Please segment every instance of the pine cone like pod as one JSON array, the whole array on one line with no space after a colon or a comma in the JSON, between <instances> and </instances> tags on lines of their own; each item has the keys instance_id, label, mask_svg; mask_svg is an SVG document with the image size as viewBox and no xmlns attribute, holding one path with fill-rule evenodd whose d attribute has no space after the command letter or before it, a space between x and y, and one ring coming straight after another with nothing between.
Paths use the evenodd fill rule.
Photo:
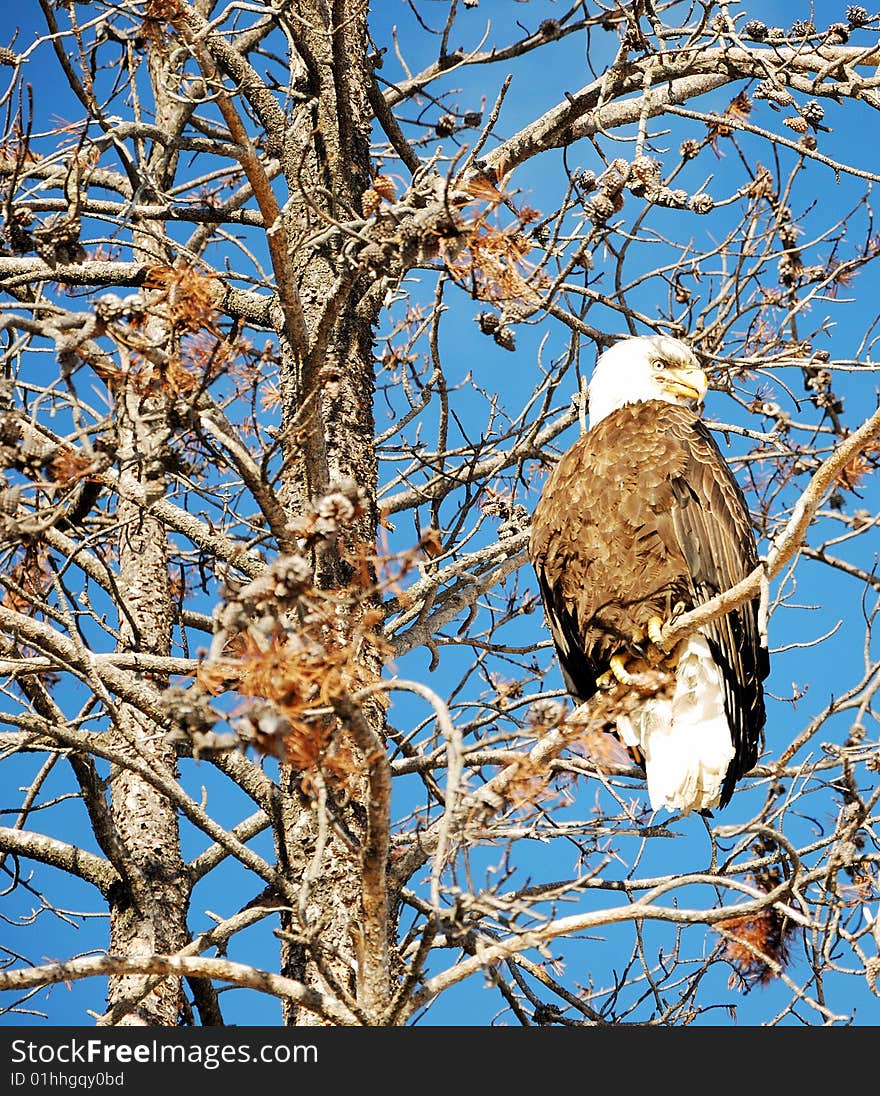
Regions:
<instances>
[{"instance_id":1,"label":"pine cone like pod","mask_svg":"<svg viewBox=\"0 0 880 1096\"><path fill-rule=\"evenodd\" d=\"M455 132L456 124L456 120L454 116L448 113L440 116L435 124L435 133L440 137L446 137L451 135Z\"/></svg>"},{"instance_id":2,"label":"pine cone like pod","mask_svg":"<svg viewBox=\"0 0 880 1096\"><path fill-rule=\"evenodd\" d=\"M15 485L0 491L0 512L7 515L12 516L16 515L18 511L22 489L20 485Z\"/></svg>"},{"instance_id":3,"label":"pine cone like pod","mask_svg":"<svg viewBox=\"0 0 880 1096\"><path fill-rule=\"evenodd\" d=\"M766 198L773 194L773 179L769 170L764 166L759 164L753 181L744 189L744 193L754 198Z\"/></svg>"},{"instance_id":4,"label":"pine cone like pod","mask_svg":"<svg viewBox=\"0 0 880 1096\"><path fill-rule=\"evenodd\" d=\"M850 35L850 27L845 23L834 23L829 26L826 32L826 44L844 44L848 42Z\"/></svg>"},{"instance_id":5,"label":"pine cone like pod","mask_svg":"<svg viewBox=\"0 0 880 1096\"><path fill-rule=\"evenodd\" d=\"M565 714L565 707L557 701L549 699L542 699L531 704L528 710L528 720L531 725L535 726L550 727L558 725L562 720Z\"/></svg>"},{"instance_id":6,"label":"pine cone like pod","mask_svg":"<svg viewBox=\"0 0 880 1096\"><path fill-rule=\"evenodd\" d=\"M317 501L315 512L319 521L324 522L335 532L338 525L349 525L355 518L358 512L356 502L346 494L340 491L329 493Z\"/></svg>"},{"instance_id":7,"label":"pine cone like pod","mask_svg":"<svg viewBox=\"0 0 880 1096\"><path fill-rule=\"evenodd\" d=\"M701 193L692 196L689 200L688 206L693 212L703 215L710 213L714 207L714 200L708 193Z\"/></svg>"},{"instance_id":8,"label":"pine cone like pod","mask_svg":"<svg viewBox=\"0 0 880 1096\"><path fill-rule=\"evenodd\" d=\"M613 202L604 192L600 192L591 199L586 205L586 210L587 216L592 223L596 225L604 224L607 220L615 211Z\"/></svg>"},{"instance_id":9,"label":"pine cone like pod","mask_svg":"<svg viewBox=\"0 0 880 1096\"><path fill-rule=\"evenodd\" d=\"M667 187L661 187L656 193L654 199L657 204L671 208L687 208L689 201L689 196L685 190L681 189L671 189Z\"/></svg>"},{"instance_id":10,"label":"pine cone like pod","mask_svg":"<svg viewBox=\"0 0 880 1096\"><path fill-rule=\"evenodd\" d=\"M764 23L756 19L752 19L745 23L743 30L746 36L756 41L764 41L768 35L768 28Z\"/></svg>"},{"instance_id":11,"label":"pine cone like pod","mask_svg":"<svg viewBox=\"0 0 880 1096\"><path fill-rule=\"evenodd\" d=\"M184 726L187 731L210 730L222 717L220 712L213 708L207 696L201 693L194 687L187 688L175 685L164 690L158 701L160 707L176 722Z\"/></svg>"},{"instance_id":12,"label":"pine cone like pod","mask_svg":"<svg viewBox=\"0 0 880 1096\"><path fill-rule=\"evenodd\" d=\"M631 164L623 158L616 158L601 175L598 181L601 188L609 194L617 193L627 184L631 171Z\"/></svg>"},{"instance_id":13,"label":"pine cone like pod","mask_svg":"<svg viewBox=\"0 0 880 1096\"><path fill-rule=\"evenodd\" d=\"M780 283L786 286L791 286L797 281L801 273L802 267L799 257L795 254L787 254L780 257L778 265L778 276Z\"/></svg>"},{"instance_id":14,"label":"pine cone like pod","mask_svg":"<svg viewBox=\"0 0 880 1096\"><path fill-rule=\"evenodd\" d=\"M594 268L594 262L592 253L587 249L585 248L578 251L575 260L579 266L585 270L589 271Z\"/></svg>"},{"instance_id":15,"label":"pine cone like pod","mask_svg":"<svg viewBox=\"0 0 880 1096\"><path fill-rule=\"evenodd\" d=\"M816 29L814 23L808 20L796 20L791 27L789 33L790 37L807 37L816 34Z\"/></svg>"},{"instance_id":16,"label":"pine cone like pod","mask_svg":"<svg viewBox=\"0 0 880 1096\"><path fill-rule=\"evenodd\" d=\"M851 27L860 27L869 22L870 18L869 12L863 6L857 5L849 5L846 10L846 17Z\"/></svg>"},{"instance_id":17,"label":"pine cone like pod","mask_svg":"<svg viewBox=\"0 0 880 1096\"><path fill-rule=\"evenodd\" d=\"M4 445L13 446L17 444L21 437L21 428L16 414L7 412L0 415L0 444Z\"/></svg>"},{"instance_id":18,"label":"pine cone like pod","mask_svg":"<svg viewBox=\"0 0 880 1096\"><path fill-rule=\"evenodd\" d=\"M495 342L505 350L512 351L516 350L514 329L502 324L498 327L493 336Z\"/></svg>"},{"instance_id":19,"label":"pine cone like pod","mask_svg":"<svg viewBox=\"0 0 880 1096\"><path fill-rule=\"evenodd\" d=\"M621 45L624 50L643 50L647 49L648 45L647 39L638 26L629 24L623 34L621 40Z\"/></svg>"},{"instance_id":20,"label":"pine cone like pod","mask_svg":"<svg viewBox=\"0 0 880 1096\"><path fill-rule=\"evenodd\" d=\"M659 163L648 156L639 156L633 162L630 169L628 185L632 191L639 194L649 190L653 190L661 186L662 172Z\"/></svg>"},{"instance_id":21,"label":"pine cone like pod","mask_svg":"<svg viewBox=\"0 0 880 1096\"><path fill-rule=\"evenodd\" d=\"M105 323L120 316L123 310L123 306L121 298L117 295L113 293L104 293L95 302L93 307L97 319Z\"/></svg>"},{"instance_id":22,"label":"pine cone like pod","mask_svg":"<svg viewBox=\"0 0 880 1096\"><path fill-rule=\"evenodd\" d=\"M364 246L359 253L358 257L362 267L369 268L378 269L387 265L389 261L390 256L385 244L375 243L371 243Z\"/></svg>"},{"instance_id":23,"label":"pine cone like pod","mask_svg":"<svg viewBox=\"0 0 880 1096\"><path fill-rule=\"evenodd\" d=\"M17 63L18 55L11 49L7 47L0 47L0 65L5 66L13 66Z\"/></svg>"},{"instance_id":24,"label":"pine cone like pod","mask_svg":"<svg viewBox=\"0 0 880 1096\"><path fill-rule=\"evenodd\" d=\"M782 124L799 134L803 134L807 132L808 127L808 123L802 116L792 116L784 119Z\"/></svg>"},{"instance_id":25,"label":"pine cone like pod","mask_svg":"<svg viewBox=\"0 0 880 1096\"><path fill-rule=\"evenodd\" d=\"M372 185L372 189L382 198L388 201L393 201L396 196L396 185L392 176L385 174L377 174L373 180Z\"/></svg>"},{"instance_id":26,"label":"pine cone like pod","mask_svg":"<svg viewBox=\"0 0 880 1096\"><path fill-rule=\"evenodd\" d=\"M54 454L54 447L34 428L29 424L25 424L21 436L20 452L23 459L28 462L35 458L41 461L47 456L47 445L51 448Z\"/></svg>"},{"instance_id":27,"label":"pine cone like pod","mask_svg":"<svg viewBox=\"0 0 880 1096\"><path fill-rule=\"evenodd\" d=\"M482 333L488 335L493 335L498 329L501 323L500 319L494 312L481 312L477 314L476 319Z\"/></svg>"},{"instance_id":28,"label":"pine cone like pod","mask_svg":"<svg viewBox=\"0 0 880 1096\"><path fill-rule=\"evenodd\" d=\"M278 558L271 568L275 582L274 593L279 600L285 600L295 596L311 586L314 579L312 568L309 562L304 556L296 553ZM348 506L353 510L352 504L349 499Z\"/></svg>"},{"instance_id":29,"label":"pine cone like pod","mask_svg":"<svg viewBox=\"0 0 880 1096\"><path fill-rule=\"evenodd\" d=\"M770 81L762 81L753 91L752 96L754 99L771 101L781 106L790 106L794 101L794 97L787 89L778 87Z\"/></svg>"},{"instance_id":30,"label":"pine cone like pod","mask_svg":"<svg viewBox=\"0 0 880 1096\"><path fill-rule=\"evenodd\" d=\"M797 226L790 223L784 223L779 226L778 233L778 237L781 244L786 248L794 247L800 234L800 230Z\"/></svg>"},{"instance_id":31,"label":"pine cone like pod","mask_svg":"<svg viewBox=\"0 0 880 1096\"><path fill-rule=\"evenodd\" d=\"M825 114L824 108L817 100L809 100L803 107L801 112L802 116L807 123L811 125L816 125L822 122Z\"/></svg>"},{"instance_id":32,"label":"pine cone like pod","mask_svg":"<svg viewBox=\"0 0 880 1096\"><path fill-rule=\"evenodd\" d=\"M702 146L700 142L692 138L683 140L680 146L679 151L682 158L688 160L695 158L701 150Z\"/></svg>"},{"instance_id":33,"label":"pine cone like pod","mask_svg":"<svg viewBox=\"0 0 880 1096\"><path fill-rule=\"evenodd\" d=\"M597 187L597 178L593 171L587 169L580 172L574 180L575 186L582 192L586 194L592 192Z\"/></svg>"},{"instance_id":34,"label":"pine cone like pod","mask_svg":"<svg viewBox=\"0 0 880 1096\"><path fill-rule=\"evenodd\" d=\"M361 198L361 204L364 217L369 218L375 213L381 204L381 198L375 189L371 187L365 190Z\"/></svg>"},{"instance_id":35,"label":"pine cone like pod","mask_svg":"<svg viewBox=\"0 0 880 1096\"><path fill-rule=\"evenodd\" d=\"M42 226L34 230L34 242L37 253L50 267L59 264L65 265L79 263L85 259L86 253L79 241L81 226L78 218L72 219L61 215L47 217Z\"/></svg>"}]
</instances>

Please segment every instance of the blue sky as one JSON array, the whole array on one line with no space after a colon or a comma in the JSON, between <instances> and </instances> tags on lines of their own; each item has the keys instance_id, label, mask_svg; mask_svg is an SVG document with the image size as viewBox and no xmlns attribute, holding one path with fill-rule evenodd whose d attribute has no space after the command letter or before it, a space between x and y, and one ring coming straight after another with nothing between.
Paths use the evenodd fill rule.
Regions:
<instances>
[{"instance_id":1,"label":"blue sky","mask_svg":"<svg viewBox=\"0 0 880 1096\"><path fill-rule=\"evenodd\" d=\"M767 747L769 756L828 701L831 691L858 674L864 640L859 615L860 588L855 580L806 561L799 567L795 604L774 615L770 644L777 649L818 637L842 620L848 622L825 644L777 654L769 692L783 698L795 690L808 689L799 704L771 700ZM454 382L470 372L514 414L536 384L535 354L545 328L519 330L517 354L511 356L477 333L472 319L479 306L452 292L440 336ZM519 64L497 131L505 139L568 92L590 81L581 36L573 36ZM31 930L5 927L4 942L36 964L105 946L106 919L42 913L37 945ZM209 910L225 917L260 888L229 864L195 888L192 930L209 927ZM876 280L870 269L853 283L851 304L835 310L836 322L826 339L835 358L855 353L857 335L875 314ZM829 105L822 150L873 170L876 141L863 140L867 109L861 115ZM232 824L252 810L252 804L205 763L184 765L184 784L197 801L205 794L217 819ZM420 1021L427 1024L485 1024L487 1017L484 984L479 976L442 996ZM35 88L38 126L49 128L57 117L78 117L78 107L59 85L44 50L34 56L28 75ZM102 1007L96 981L55 987L36 998L35 1008L46 1006L52 1024L88 1024L84 1010ZM655 843L651 865L659 873L705 862L709 846L698 818L679 823L680 839ZM460 43L466 49L479 41L486 19L509 23L517 17L532 25L557 13L562 3L518 4L511 0L483 0L472 13L473 35ZM559 154L553 152L518 171L514 180L521 201L548 210L557 196ZM373 28L378 41L387 41L391 25L398 25L407 59L415 69L433 58L412 37L412 19L404 0L374 3ZM465 648L443 648L439 670L428 673L428 654L420 649L399 662L401 675L423 679L439 691L451 686L470 658ZM721 969L712 975L720 1003L735 1003L740 1023L768 1016L789 997L783 986L771 985L744 996L727 989ZM463 110L493 102L507 69L503 67L457 71L449 81ZM819 224L831 207L842 211L864 194L861 181L815 171L817 205L804 222ZM535 843L522 849L516 877L561 878L574 869L571 851ZM221 998L231 1024L278 1023L277 1002L247 991L225 990ZM855 427L873 407L877 373L870 371L844 379L845 419ZM51 894L58 907L76 912L96 908L88 888L60 873L40 868L41 878L52 877ZM234 956L273 969L276 964L276 944L262 928L253 928L238 938ZM94 847L74 800L53 809L53 828L88 847ZM23 26L18 49L39 23L38 6L0 12L0 45L9 40L14 25ZM586 984L595 952L576 940L554 945ZM856 1022L876 1022L876 1002L856 979L850 979ZM518 619L506 629L508 642L531 643L542 626L539 612ZM785 24L802 5L777 2L741 7L758 11L766 22ZM397 695L391 712L400 726L428 714L419 702ZM503 859L501 850L492 848L473 852L475 874L497 872ZM0 915L17 919L27 914L28 900L21 890L0 899ZM607 60L617 36L597 34L589 59L598 71ZM728 398L716 393L708 401L707 416L724 422L737 413ZM594 150L586 144L569 151L569 165L597 169L602 166ZM596 967L608 970L607 954L629 947L624 929L605 932L605 957ZM479 430L485 421L486 401L475 400L462 408L467 427ZM855 551L852 561L870 569L878 544L874 535ZM26 786L38 762L26 757L5 764ZM816 24L842 17L843 4L816 3ZM60 765L45 786L46 799L69 790ZM565 332L551 325L546 358L563 351ZM722 192L728 165L724 148L714 167L714 184ZM746 818L757 799L746 791L738 798L735 818ZM431 300L430 276L409 279L415 294ZM185 852L204 848L204 839L183 825ZM594 789L581 787L579 798L563 816L581 814ZM876 511L878 501L876 487L868 481L863 505ZM547 687L559 687L559 678L546 651ZM722 91L702 109L723 109L730 96ZM647 946L661 947L660 929L646 927ZM271 840L264 834L253 845L271 859ZM390 50L383 73L391 80L399 73ZM52 80L52 96L42 92L45 79ZM442 954L433 967L445 965L452 957ZM585 351L583 365L588 371L593 356ZM789 399L780 386L773 398ZM531 508L535 494L521 500ZM711 1012L702 1022L718 1022ZM452 501L444 511L451 521Z\"/></svg>"}]
</instances>

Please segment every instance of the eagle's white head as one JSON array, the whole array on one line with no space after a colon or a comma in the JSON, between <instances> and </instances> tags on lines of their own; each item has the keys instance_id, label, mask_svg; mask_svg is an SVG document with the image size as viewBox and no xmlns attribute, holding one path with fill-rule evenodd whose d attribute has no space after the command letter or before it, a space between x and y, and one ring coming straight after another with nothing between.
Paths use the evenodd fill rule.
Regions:
<instances>
[{"instance_id":1,"label":"eagle's white head","mask_svg":"<svg viewBox=\"0 0 880 1096\"><path fill-rule=\"evenodd\" d=\"M589 387L589 419L591 428L612 412L627 404L655 400L659 400L684 406L696 407L702 402L708 387L707 377L690 348L679 339L662 336L643 336L622 339L599 356Z\"/></svg>"}]
</instances>

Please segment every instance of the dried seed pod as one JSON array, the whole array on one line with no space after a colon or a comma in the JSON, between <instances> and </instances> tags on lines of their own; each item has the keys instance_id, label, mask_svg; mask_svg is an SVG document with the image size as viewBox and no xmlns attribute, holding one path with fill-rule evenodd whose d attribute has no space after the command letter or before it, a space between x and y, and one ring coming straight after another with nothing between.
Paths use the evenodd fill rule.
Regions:
<instances>
[{"instance_id":1,"label":"dried seed pod","mask_svg":"<svg viewBox=\"0 0 880 1096\"><path fill-rule=\"evenodd\" d=\"M689 196L684 189L671 189L667 187L661 187L654 196L655 202L659 205L671 208L687 208L689 201Z\"/></svg>"},{"instance_id":2,"label":"dried seed pod","mask_svg":"<svg viewBox=\"0 0 880 1096\"><path fill-rule=\"evenodd\" d=\"M361 204L363 213L366 218L370 217L374 214L381 204L381 197L373 187L366 189L361 198Z\"/></svg>"},{"instance_id":3,"label":"dried seed pod","mask_svg":"<svg viewBox=\"0 0 880 1096\"><path fill-rule=\"evenodd\" d=\"M123 311L123 303L121 298L117 294L111 293L106 293L98 297L93 306L96 317L100 320L106 322L119 316Z\"/></svg>"},{"instance_id":4,"label":"dried seed pod","mask_svg":"<svg viewBox=\"0 0 880 1096\"><path fill-rule=\"evenodd\" d=\"M688 206L693 212L703 215L708 214L714 207L714 199L708 193L700 193L692 196L689 200Z\"/></svg>"},{"instance_id":5,"label":"dried seed pod","mask_svg":"<svg viewBox=\"0 0 880 1096\"><path fill-rule=\"evenodd\" d=\"M456 125L456 118L452 115L447 113L440 116L435 123L435 132L437 136L444 137L452 135L455 131Z\"/></svg>"},{"instance_id":6,"label":"dried seed pod","mask_svg":"<svg viewBox=\"0 0 880 1096\"><path fill-rule=\"evenodd\" d=\"M598 182L601 188L610 194L620 191L626 184L631 172L630 162L622 158L615 158L600 176Z\"/></svg>"},{"instance_id":7,"label":"dried seed pod","mask_svg":"<svg viewBox=\"0 0 880 1096\"><path fill-rule=\"evenodd\" d=\"M850 35L850 29L847 24L838 22L830 25L826 32L826 44L844 44L848 42Z\"/></svg>"},{"instance_id":8,"label":"dried seed pod","mask_svg":"<svg viewBox=\"0 0 880 1096\"><path fill-rule=\"evenodd\" d=\"M534 726L552 727L558 725L565 715L565 707L560 702L550 699L543 699L536 701L529 706L527 718L530 724Z\"/></svg>"},{"instance_id":9,"label":"dried seed pod","mask_svg":"<svg viewBox=\"0 0 880 1096\"><path fill-rule=\"evenodd\" d=\"M393 201L396 196L396 185L392 176L385 174L377 174L372 181L372 189L382 198L388 201Z\"/></svg>"},{"instance_id":10,"label":"dried seed pod","mask_svg":"<svg viewBox=\"0 0 880 1096\"><path fill-rule=\"evenodd\" d=\"M802 264L800 258L794 253L785 253L780 257L778 265L778 276L780 283L786 286L791 286L799 279L802 268Z\"/></svg>"},{"instance_id":11,"label":"dried seed pod","mask_svg":"<svg viewBox=\"0 0 880 1096\"><path fill-rule=\"evenodd\" d=\"M778 229L778 237L782 245L786 248L791 248L795 246L797 239L801 233L801 229L797 226L788 222L782 222Z\"/></svg>"},{"instance_id":12,"label":"dried seed pod","mask_svg":"<svg viewBox=\"0 0 880 1096\"><path fill-rule=\"evenodd\" d=\"M640 192L647 190L655 189L661 185L662 173L660 164L649 156L638 156L631 165L628 185L633 191Z\"/></svg>"},{"instance_id":13,"label":"dried seed pod","mask_svg":"<svg viewBox=\"0 0 880 1096\"><path fill-rule=\"evenodd\" d=\"M493 335L497 330L501 323L500 319L495 313L483 311L477 314L476 319L482 333L488 335Z\"/></svg>"},{"instance_id":14,"label":"dried seed pod","mask_svg":"<svg viewBox=\"0 0 880 1096\"><path fill-rule=\"evenodd\" d=\"M17 513L22 489L20 485L15 485L0 491L0 512L8 515L13 516Z\"/></svg>"},{"instance_id":15,"label":"dried seed pod","mask_svg":"<svg viewBox=\"0 0 880 1096\"><path fill-rule=\"evenodd\" d=\"M592 223L596 225L604 224L607 220L614 212L614 204L607 194L600 192L591 199L585 206L587 216Z\"/></svg>"},{"instance_id":16,"label":"dried seed pod","mask_svg":"<svg viewBox=\"0 0 880 1096\"><path fill-rule=\"evenodd\" d=\"M573 181L576 187L583 193L590 193L597 187L597 179L595 174L592 170L586 169L577 174Z\"/></svg>"},{"instance_id":17,"label":"dried seed pod","mask_svg":"<svg viewBox=\"0 0 880 1096\"><path fill-rule=\"evenodd\" d=\"M493 336L495 342L502 348L511 352L516 349L514 330L506 325L503 324L498 327Z\"/></svg>"},{"instance_id":18,"label":"dried seed pod","mask_svg":"<svg viewBox=\"0 0 880 1096\"><path fill-rule=\"evenodd\" d=\"M781 106L790 106L794 101L794 97L787 89L778 87L772 81L766 80L756 86L752 94L754 99L771 101Z\"/></svg>"}]
</instances>

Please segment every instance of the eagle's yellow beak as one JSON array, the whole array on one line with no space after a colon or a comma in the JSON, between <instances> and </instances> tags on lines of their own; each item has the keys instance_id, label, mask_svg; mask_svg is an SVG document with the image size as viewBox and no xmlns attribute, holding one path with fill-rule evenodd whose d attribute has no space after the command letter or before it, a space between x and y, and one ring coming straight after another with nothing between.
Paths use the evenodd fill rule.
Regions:
<instances>
[{"instance_id":1,"label":"eagle's yellow beak","mask_svg":"<svg viewBox=\"0 0 880 1096\"><path fill-rule=\"evenodd\" d=\"M708 389L708 382L705 372L698 368L675 368L664 370L662 385L669 391L688 400L692 400L697 404L702 404Z\"/></svg>"}]
</instances>

